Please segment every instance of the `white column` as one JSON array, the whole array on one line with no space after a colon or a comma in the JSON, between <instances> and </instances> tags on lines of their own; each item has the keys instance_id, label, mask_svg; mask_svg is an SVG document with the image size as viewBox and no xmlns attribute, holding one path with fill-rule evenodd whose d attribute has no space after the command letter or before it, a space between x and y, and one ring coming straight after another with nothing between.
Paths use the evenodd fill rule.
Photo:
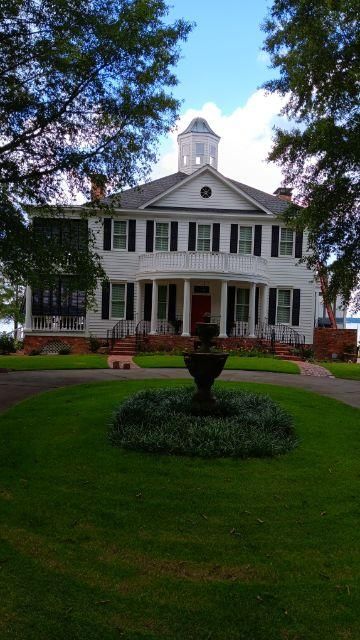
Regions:
<instances>
[{"instance_id":1,"label":"white column","mask_svg":"<svg viewBox=\"0 0 360 640\"><path fill-rule=\"evenodd\" d=\"M31 331L32 327L32 293L31 288L28 284L26 288L25 309L25 322L24 329L27 331Z\"/></svg>"},{"instance_id":2,"label":"white column","mask_svg":"<svg viewBox=\"0 0 360 640\"><path fill-rule=\"evenodd\" d=\"M156 335L157 331L157 319L158 297L158 285L156 280L152 280L152 299L151 320L150 335Z\"/></svg>"},{"instance_id":3,"label":"white column","mask_svg":"<svg viewBox=\"0 0 360 640\"><path fill-rule=\"evenodd\" d=\"M183 303L183 327L182 336L190 336L190 280L184 280Z\"/></svg>"},{"instance_id":4,"label":"white column","mask_svg":"<svg viewBox=\"0 0 360 640\"><path fill-rule=\"evenodd\" d=\"M139 280L136 283L136 312L135 316L136 322L137 323L143 319L142 317L143 313L142 298L142 284Z\"/></svg>"},{"instance_id":5,"label":"white column","mask_svg":"<svg viewBox=\"0 0 360 640\"><path fill-rule=\"evenodd\" d=\"M255 309L256 287L256 283L251 283L249 303L249 318L248 325L249 333L249 337L255 337Z\"/></svg>"},{"instance_id":6,"label":"white column","mask_svg":"<svg viewBox=\"0 0 360 640\"><path fill-rule=\"evenodd\" d=\"M221 283L221 290L220 313L220 329L219 338L226 338L227 336L226 330L227 320L227 306L228 284L224 279Z\"/></svg>"},{"instance_id":7,"label":"white column","mask_svg":"<svg viewBox=\"0 0 360 640\"><path fill-rule=\"evenodd\" d=\"M260 313L260 321L263 325L265 322L267 317L268 299L269 291L269 287L265 284L262 288L261 304Z\"/></svg>"}]
</instances>

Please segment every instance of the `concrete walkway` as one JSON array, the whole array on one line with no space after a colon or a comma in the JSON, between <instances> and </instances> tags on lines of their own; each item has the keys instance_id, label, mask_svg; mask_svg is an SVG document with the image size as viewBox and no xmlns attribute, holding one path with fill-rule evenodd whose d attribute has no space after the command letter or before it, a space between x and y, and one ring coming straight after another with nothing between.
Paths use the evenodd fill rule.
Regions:
<instances>
[{"instance_id":1,"label":"concrete walkway","mask_svg":"<svg viewBox=\"0 0 360 640\"><path fill-rule=\"evenodd\" d=\"M36 371L19 371L0 373L0 411L4 411L14 404L32 395L60 387L85 383L112 381L117 380L186 378L191 377L185 369L133 369L129 370L99 369L92 370ZM346 403L354 407L360 408L360 382L358 381L288 374L238 370L238 371L224 371L219 379L230 381L266 383L305 389L327 396Z\"/></svg>"}]
</instances>

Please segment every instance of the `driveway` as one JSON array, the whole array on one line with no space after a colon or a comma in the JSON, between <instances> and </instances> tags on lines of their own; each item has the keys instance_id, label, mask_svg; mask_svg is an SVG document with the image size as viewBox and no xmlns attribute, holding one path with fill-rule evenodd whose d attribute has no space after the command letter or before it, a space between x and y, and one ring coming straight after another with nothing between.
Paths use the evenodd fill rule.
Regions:
<instances>
[{"instance_id":1,"label":"driveway","mask_svg":"<svg viewBox=\"0 0 360 640\"><path fill-rule=\"evenodd\" d=\"M143 369L121 370L106 369L102 370L94 370L34 371L19 371L0 373L0 412L32 395L60 387L85 383L121 380L159 378L165 379L174 378L189 378L190 376L185 369ZM360 382L358 381L287 374L239 370L237 371L224 371L219 379L230 381L266 383L305 389L327 396L346 403L354 407L360 408Z\"/></svg>"}]
</instances>

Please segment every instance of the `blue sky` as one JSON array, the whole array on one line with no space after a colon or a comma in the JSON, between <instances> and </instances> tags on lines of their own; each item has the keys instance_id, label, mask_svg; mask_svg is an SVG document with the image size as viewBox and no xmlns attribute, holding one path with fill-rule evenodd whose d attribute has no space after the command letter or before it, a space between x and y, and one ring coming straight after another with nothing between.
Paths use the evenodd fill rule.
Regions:
<instances>
[{"instance_id":1,"label":"blue sky","mask_svg":"<svg viewBox=\"0 0 360 640\"><path fill-rule=\"evenodd\" d=\"M234 0L225 0L218 2L203 0L173 0L170 17L183 17L196 24L186 43L182 45L183 57L177 68L180 83L176 90L177 96L184 100L184 108L199 108L206 102L211 101L220 105L223 113L228 114L247 99L273 72L268 70L260 53L264 36L260 26L266 16L268 3L263 0L244 1Z\"/></svg>"},{"instance_id":2,"label":"blue sky","mask_svg":"<svg viewBox=\"0 0 360 640\"><path fill-rule=\"evenodd\" d=\"M272 193L281 183L282 176L279 167L265 163L271 147L272 131L274 124L285 121L277 117L282 105L279 96L267 96L260 88L264 81L274 76L274 71L269 69L266 55L261 51L264 35L260 27L267 14L267 2L263 0L248 2L225 0L221 2L210 2L206 0L173 0L169 16L170 21L182 17L195 24L187 42L181 44L182 54L176 70L179 83L174 90L175 95L182 103L177 130L161 141L159 162L153 170L152 177L159 177L177 171L177 133L186 127L192 118L198 115L205 117L221 139L219 151L219 170L226 175Z\"/></svg>"}]
</instances>

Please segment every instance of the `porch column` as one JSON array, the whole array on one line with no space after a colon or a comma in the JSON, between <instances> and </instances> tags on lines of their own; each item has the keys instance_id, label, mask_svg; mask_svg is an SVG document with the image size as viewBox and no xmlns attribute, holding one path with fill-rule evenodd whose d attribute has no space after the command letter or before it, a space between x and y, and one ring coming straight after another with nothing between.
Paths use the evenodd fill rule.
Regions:
<instances>
[{"instance_id":1,"label":"porch column","mask_svg":"<svg viewBox=\"0 0 360 640\"><path fill-rule=\"evenodd\" d=\"M32 327L32 293L31 288L28 284L26 287L25 309L25 322L24 329L27 331L31 331Z\"/></svg>"},{"instance_id":2,"label":"porch column","mask_svg":"<svg viewBox=\"0 0 360 640\"><path fill-rule=\"evenodd\" d=\"M183 304L183 327L182 336L186 336L186 337L190 336L190 280L184 280Z\"/></svg>"},{"instance_id":3,"label":"porch column","mask_svg":"<svg viewBox=\"0 0 360 640\"><path fill-rule=\"evenodd\" d=\"M226 330L227 324L227 306L228 284L224 279L221 283L221 290L220 313L220 329L219 338L226 338L227 336Z\"/></svg>"},{"instance_id":4,"label":"porch column","mask_svg":"<svg viewBox=\"0 0 360 640\"><path fill-rule=\"evenodd\" d=\"M139 280L136 283L136 312L135 316L136 322L137 323L143 319L142 316L143 315L142 310L142 302L143 304L142 297L142 284Z\"/></svg>"},{"instance_id":5,"label":"porch column","mask_svg":"<svg viewBox=\"0 0 360 640\"><path fill-rule=\"evenodd\" d=\"M255 337L255 309L256 287L256 283L251 283L249 302L249 316L248 325L249 333L249 337Z\"/></svg>"},{"instance_id":6,"label":"porch column","mask_svg":"<svg viewBox=\"0 0 360 640\"><path fill-rule=\"evenodd\" d=\"M267 315L268 300L269 288L266 284L262 288L261 302L260 309L260 320L261 324L265 324L265 322Z\"/></svg>"},{"instance_id":7,"label":"porch column","mask_svg":"<svg viewBox=\"0 0 360 640\"><path fill-rule=\"evenodd\" d=\"M150 335L156 335L157 333L157 319L158 297L158 285L157 280L153 280L152 283L152 299L151 318Z\"/></svg>"}]
</instances>

